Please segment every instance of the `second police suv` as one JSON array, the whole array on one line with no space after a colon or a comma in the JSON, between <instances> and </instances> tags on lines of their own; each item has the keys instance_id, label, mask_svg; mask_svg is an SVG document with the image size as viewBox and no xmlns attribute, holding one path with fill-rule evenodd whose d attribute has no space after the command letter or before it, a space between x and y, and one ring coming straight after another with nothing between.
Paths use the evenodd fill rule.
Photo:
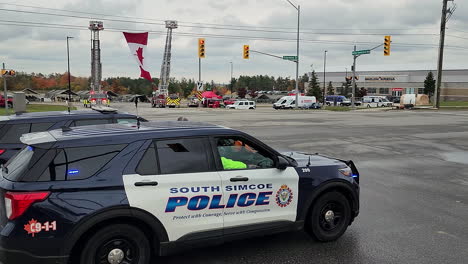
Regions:
<instances>
[{"instance_id":1,"label":"second police suv","mask_svg":"<svg viewBox=\"0 0 468 264\"><path fill-rule=\"evenodd\" d=\"M320 156L297 153L281 154L245 133L224 127L201 123L176 121L142 123L140 127L130 124L115 124L68 128L24 135L21 140L26 146L2 168L0 184L0 260L4 263L106 263L149 264L154 256L170 254L187 246L215 244L228 240L303 229L315 239L324 242L338 239L359 213L359 175L353 163Z\"/></svg>"}]
</instances>

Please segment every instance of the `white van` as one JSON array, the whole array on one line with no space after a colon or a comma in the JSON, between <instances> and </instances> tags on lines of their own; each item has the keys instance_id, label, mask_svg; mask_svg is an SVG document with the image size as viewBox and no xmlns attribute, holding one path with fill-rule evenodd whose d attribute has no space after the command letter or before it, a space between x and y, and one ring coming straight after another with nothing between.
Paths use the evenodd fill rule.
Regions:
<instances>
[{"instance_id":1,"label":"white van","mask_svg":"<svg viewBox=\"0 0 468 264\"><path fill-rule=\"evenodd\" d=\"M235 104L228 105L227 104L226 109L254 109L256 108L256 104L254 101L240 100L239 100L234 103Z\"/></svg>"},{"instance_id":2,"label":"white van","mask_svg":"<svg viewBox=\"0 0 468 264\"><path fill-rule=\"evenodd\" d=\"M385 96L364 96L362 99L362 105L368 107L366 108L377 107L392 107L393 105L393 103L388 100Z\"/></svg>"},{"instance_id":3,"label":"white van","mask_svg":"<svg viewBox=\"0 0 468 264\"><path fill-rule=\"evenodd\" d=\"M273 104L273 108L278 109L291 109L295 107L295 103L296 96L285 96L280 98L277 102ZM298 96L298 107L301 108L310 108L313 104L317 102L316 97L312 96Z\"/></svg>"}]
</instances>

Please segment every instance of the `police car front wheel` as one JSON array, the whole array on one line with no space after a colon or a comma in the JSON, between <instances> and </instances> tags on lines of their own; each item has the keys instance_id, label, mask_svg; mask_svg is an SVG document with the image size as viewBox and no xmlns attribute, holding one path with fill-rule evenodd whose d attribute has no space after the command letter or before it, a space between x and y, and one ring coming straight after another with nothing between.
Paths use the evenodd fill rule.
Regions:
<instances>
[{"instance_id":1,"label":"police car front wheel","mask_svg":"<svg viewBox=\"0 0 468 264\"><path fill-rule=\"evenodd\" d=\"M351 207L346 197L342 194L338 192L328 192L318 198L318 200L313 205L308 218L306 229L311 236L315 239L322 242L333 241L339 238L346 231L351 219Z\"/></svg>"},{"instance_id":2,"label":"police car front wheel","mask_svg":"<svg viewBox=\"0 0 468 264\"><path fill-rule=\"evenodd\" d=\"M141 230L131 225L117 224L103 228L90 237L83 249L79 263L96 264L150 264L151 252L149 240Z\"/></svg>"}]
</instances>

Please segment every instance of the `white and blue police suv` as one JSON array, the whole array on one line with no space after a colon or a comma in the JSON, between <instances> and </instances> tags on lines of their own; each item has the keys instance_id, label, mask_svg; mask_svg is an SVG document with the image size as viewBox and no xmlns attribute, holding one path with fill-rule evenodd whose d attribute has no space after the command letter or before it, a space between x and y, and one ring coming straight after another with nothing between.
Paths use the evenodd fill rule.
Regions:
<instances>
[{"instance_id":1,"label":"white and blue police suv","mask_svg":"<svg viewBox=\"0 0 468 264\"><path fill-rule=\"evenodd\" d=\"M247 134L224 127L202 123L175 121L171 122L153 122L138 124L115 124L68 128L24 135L21 140L25 147L2 167L0 181L0 261L7 264L20 263L149 264L154 256L170 254L185 247L214 244L228 240L303 229L318 241L338 240L359 213L359 175L353 162L295 152L281 154Z\"/></svg>"}]
</instances>

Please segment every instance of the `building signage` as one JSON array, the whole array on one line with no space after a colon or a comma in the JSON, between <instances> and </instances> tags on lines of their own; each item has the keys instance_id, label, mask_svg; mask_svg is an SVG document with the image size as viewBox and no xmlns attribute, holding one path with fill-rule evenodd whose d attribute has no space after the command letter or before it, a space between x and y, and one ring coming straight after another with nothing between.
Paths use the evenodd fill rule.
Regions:
<instances>
[{"instance_id":1,"label":"building signage","mask_svg":"<svg viewBox=\"0 0 468 264\"><path fill-rule=\"evenodd\" d=\"M403 88L392 88L392 91L403 91Z\"/></svg>"},{"instance_id":2,"label":"building signage","mask_svg":"<svg viewBox=\"0 0 468 264\"><path fill-rule=\"evenodd\" d=\"M365 79L365 81L395 81L396 78L393 76L366 76Z\"/></svg>"}]
</instances>

